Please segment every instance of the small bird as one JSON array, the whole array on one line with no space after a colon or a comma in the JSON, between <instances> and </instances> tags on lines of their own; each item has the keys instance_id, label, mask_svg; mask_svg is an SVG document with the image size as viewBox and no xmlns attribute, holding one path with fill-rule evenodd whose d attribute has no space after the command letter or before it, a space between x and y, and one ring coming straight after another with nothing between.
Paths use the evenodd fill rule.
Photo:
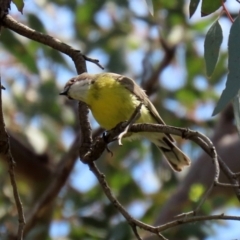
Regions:
<instances>
[{"instance_id":1,"label":"small bird","mask_svg":"<svg viewBox=\"0 0 240 240\"><path fill-rule=\"evenodd\" d=\"M150 123L165 124L143 89L135 83L135 81L128 77L113 73L107 73L93 74L83 73L69 80L60 95L65 95L70 99L80 100L86 103L89 107L94 117L101 127L107 130L114 128L119 123L128 120L132 115L137 106L141 103L143 104L140 111L140 116L136 123ZM176 171L181 171L184 166L190 165L190 160L174 143L175 141L170 134L155 132L141 132L137 133L132 133L125 138L129 139L145 137L157 146L163 153L172 169Z\"/></svg>"}]
</instances>

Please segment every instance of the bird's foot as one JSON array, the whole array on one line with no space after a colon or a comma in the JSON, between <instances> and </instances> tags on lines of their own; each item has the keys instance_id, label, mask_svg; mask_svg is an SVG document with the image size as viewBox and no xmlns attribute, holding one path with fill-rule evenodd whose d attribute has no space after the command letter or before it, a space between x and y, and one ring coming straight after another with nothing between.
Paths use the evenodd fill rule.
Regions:
<instances>
[{"instance_id":1,"label":"bird's foot","mask_svg":"<svg viewBox=\"0 0 240 240\"><path fill-rule=\"evenodd\" d=\"M106 144L105 148L107 151L107 152L111 154L111 157L113 157L113 152L109 149L107 144L109 143L107 137L107 133L105 132L103 132L102 137L104 141Z\"/></svg>"}]
</instances>

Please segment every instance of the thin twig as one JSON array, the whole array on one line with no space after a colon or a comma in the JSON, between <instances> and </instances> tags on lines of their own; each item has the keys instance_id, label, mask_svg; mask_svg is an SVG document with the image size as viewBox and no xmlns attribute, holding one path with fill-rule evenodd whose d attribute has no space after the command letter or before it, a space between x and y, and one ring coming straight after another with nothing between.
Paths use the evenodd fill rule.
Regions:
<instances>
[{"instance_id":1,"label":"thin twig","mask_svg":"<svg viewBox=\"0 0 240 240\"><path fill-rule=\"evenodd\" d=\"M201 198L200 203L199 201L198 205L194 210L194 215L196 215L196 214L199 210L200 208L206 200L212 191L215 183L213 180L213 182Z\"/></svg>"},{"instance_id":2,"label":"thin twig","mask_svg":"<svg viewBox=\"0 0 240 240\"><path fill-rule=\"evenodd\" d=\"M208 147L209 150L208 150L211 155L210 156L213 160L215 168L214 184L215 184L219 183L218 179L219 181L220 170L219 166L218 157L216 150L212 142L209 138L202 134L203 133L198 132L197 135L198 133L198 139L200 139L204 142L205 142ZM207 191L208 195L210 193L209 190ZM212 188L213 187L210 187L210 191Z\"/></svg>"},{"instance_id":3,"label":"thin twig","mask_svg":"<svg viewBox=\"0 0 240 240\"><path fill-rule=\"evenodd\" d=\"M174 218L179 219L185 218L189 216L195 216L195 212L193 211L188 211L190 212L181 213L175 216L174 217Z\"/></svg>"},{"instance_id":4,"label":"thin twig","mask_svg":"<svg viewBox=\"0 0 240 240\"><path fill-rule=\"evenodd\" d=\"M166 67L170 64L173 59L175 55L176 50L176 46L170 46L164 38L160 37L159 41L160 41L162 48L164 52L164 58L156 69L152 74L150 78L142 84L142 88L146 90L147 94L149 95L153 92L155 88L154 87L156 83L157 81L158 83L158 78L159 76Z\"/></svg>"},{"instance_id":5,"label":"thin twig","mask_svg":"<svg viewBox=\"0 0 240 240\"><path fill-rule=\"evenodd\" d=\"M91 170L97 178L105 194L112 203L119 211L129 223L132 227L134 223L137 227L141 228L158 235L159 237L159 233L175 226L187 223L194 222L209 220L233 220L240 221L240 217L234 216L225 216L224 214L207 216L196 216L180 219L170 222L166 224L155 227L151 226L133 218L123 207L113 195L105 179L105 176L99 171L94 162L88 164ZM164 238L161 234L160 236L164 239Z\"/></svg>"},{"instance_id":6,"label":"thin twig","mask_svg":"<svg viewBox=\"0 0 240 240\"><path fill-rule=\"evenodd\" d=\"M235 175L227 166L216 153L215 147L213 147L212 142L204 135L196 131L194 131L187 129L176 127L157 124L134 124L130 127L129 132L161 132L174 135L180 136L193 141L197 144L211 157L215 164L216 169L215 170L215 176L214 178L216 183L218 183L219 173L219 167L218 167L220 164L221 169L228 178L232 185L235 189L239 185ZM240 189L237 195L240 201Z\"/></svg>"},{"instance_id":7,"label":"thin twig","mask_svg":"<svg viewBox=\"0 0 240 240\"><path fill-rule=\"evenodd\" d=\"M97 178L105 194L113 205L114 205L127 221L131 227L133 224L141 228L154 233L157 234L158 232L156 228L142 222L133 218L124 208L114 196L111 190L106 181L104 174L102 174L96 166L94 162L90 162L92 163L88 163L88 165L90 169L94 174Z\"/></svg>"},{"instance_id":8,"label":"thin twig","mask_svg":"<svg viewBox=\"0 0 240 240\"><path fill-rule=\"evenodd\" d=\"M25 234L31 229L34 227L38 219L39 214L44 208L45 207L52 203L58 194L59 192L65 184L73 168L78 157L79 141L79 135L78 135L72 145L68 152L62 158L58 167L55 171L53 175L52 180L50 184L43 194L34 206L34 207L31 211L27 217L27 223L25 229Z\"/></svg>"},{"instance_id":9,"label":"thin twig","mask_svg":"<svg viewBox=\"0 0 240 240\"><path fill-rule=\"evenodd\" d=\"M231 22L233 23L234 21L229 12L226 8L224 2L224 0L222 0L221 3L222 6L224 11L228 17Z\"/></svg>"},{"instance_id":10,"label":"thin twig","mask_svg":"<svg viewBox=\"0 0 240 240\"><path fill-rule=\"evenodd\" d=\"M138 233L137 228L135 224L131 224L131 227L135 235L138 240L142 240L142 239Z\"/></svg>"},{"instance_id":11,"label":"thin twig","mask_svg":"<svg viewBox=\"0 0 240 240\"><path fill-rule=\"evenodd\" d=\"M201 216L195 216L182 219L173 221L162 225L157 227L158 231L161 232L173 227L184 224L194 222L204 221L209 220L229 220L240 221L240 217L236 216L232 216L221 214L219 215Z\"/></svg>"},{"instance_id":12,"label":"thin twig","mask_svg":"<svg viewBox=\"0 0 240 240\"><path fill-rule=\"evenodd\" d=\"M88 151L89 154L84 156L87 163L90 169L94 174L97 178L105 194L111 202L128 222L131 227L135 225L135 226L146 230L155 234L159 236L160 232L167 229L175 226L181 224L198 221L218 219L225 219L240 220L240 217L228 216L221 215L205 216L199 216L189 217L190 214L195 215L211 191L214 183L218 183L219 173L219 163L221 167L221 169L224 168L222 162L218 160L217 152L211 141L204 135L198 132L187 129L167 126L158 124L133 124L129 127L128 132L132 133L137 132L160 132L180 136L191 140L198 144L213 160L215 167L215 171L214 180L212 186L207 190L202 199L197 209L188 214L185 214L183 219L179 219L175 221L156 227L146 224L138 220L133 218L124 208L113 195L110 188L107 183L104 175L99 171L94 162L97 158L94 157L99 156L103 150L104 151L106 144L111 141L116 140L115 136L119 136L122 131L126 125L119 123L115 128L107 132L107 135L105 136L105 140L99 139L92 146L90 151ZM233 178L232 172L228 169L229 176ZM234 184L231 185L235 187L237 183L229 181ZM136 235L136 232L133 233Z\"/></svg>"},{"instance_id":13,"label":"thin twig","mask_svg":"<svg viewBox=\"0 0 240 240\"><path fill-rule=\"evenodd\" d=\"M22 203L19 195L17 186L15 178L14 167L15 169L15 163L11 153L9 141L9 137L6 131L5 126L3 115L2 106L2 91L0 87L0 143L1 148L0 149L0 153L4 155L6 158L8 162L9 166L9 170L8 170L11 182L14 198L17 207L18 215L18 225L17 240L22 240L23 236L23 232L25 224L25 220ZM0 85L1 87L1 77L0 79Z\"/></svg>"},{"instance_id":14,"label":"thin twig","mask_svg":"<svg viewBox=\"0 0 240 240\"><path fill-rule=\"evenodd\" d=\"M215 186L219 186L229 188L239 188L240 186L239 184L235 185L233 184L229 184L225 183L215 182Z\"/></svg>"},{"instance_id":15,"label":"thin twig","mask_svg":"<svg viewBox=\"0 0 240 240\"><path fill-rule=\"evenodd\" d=\"M218 156L218 159L221 169L226 176L229 180L229 182L233 185L233 189L239 201L240 201L240 188L237 188L234 186L239 185L239 182L235 175L229 168L226 164L221 158L221 157Z\"/></svg>"},{"instance_id":16,"label":"thin twig","mask_svg":"<svg viewBox=\"0 0 240 240\"><path fill-rule=\"evenodd\" d=\"M63 53L67 55L72 58L78 71L78 73L86 72L86 67L85 60L89 61L94 63L101 68L103 68L102 67L97 60L94 60L83 55L81 53L79 50L75 49L68 45L60 41L60 40L49 35L38 32L31 28L23 24L16 21L15 19L8 15L6 15L2 20L2 25L21 35L38 42L50 47ZM77 60L76 56L82 56Z\"/></svg>"},{"instance_id":17,"label":"thin twig","mask_svg":"<svg viewBox=\"0 0 240 240\"><path fill-rule=\"evenodd\" d=\"M88 120L84 118L85 114L81 114L86 110L79 109L79 115L80 123L82 123L81 126L85 125L85 127L81 127L82 134L83 136L82 138L84 141L81 146L80 153L80 158L83 163L88 163L97 160L101 155L106 148L109 151L107 147L107 144L118 139L119 137L120 139L127 133L126 129L127 131L131 125L139 118L140 110L142 103L140 103L128 121L119 123L118 125L109 131L106 132L103 137L99 138L101 137L95 139L94 143L92 143L91 133L91 129L90 124Z\"/></svg>"},{"instance_id":18,"label":"thin twig","mask_svg":"<svg viewBox=\"0 0 240 240\"><path fill-rule=\"evenodd\" d=\"M236 173L234 173L235 177L239 177L240 176L240 172Z\"/></svg>"},{"instance_id":19,"label":"thin twig","mask_svg":"<svg viewBox=\"0 0 240 240\"><path fill-rule=\"evenodd\" d=\"M169 240L166 238L161 234L160 233L159 231L156 235L159 236L160 239L165 240Z\"/></svg>"},{"instance_id":20,"label":"thin twig","mask_svg":"<svg viewBox=\"0 0 240 240\"><path fill-rule=\"evenodd\" d=\"M23 238L23 233L25 224L25 220L22 203L19 195L14 173L15 163L11 154L10 147L7 153L8 154L6 154L9 166L9 170L8 170L10 177L14 197L17 208L18 214L18 220L19 226L18 224L17 240L22 240Z\"/></svg>"},{"instance_id":21,"label":"thin twig","mask_svg":"<svg viewBox=\"0 0 240 240\"><path fill-rule=\"evenodd\" d=\"M104 67L100 64L98 59L96 59L90 58L84 55L82 55L85 60L91 62L95 63L97 66L103 70L104 70Z\"/></svg>"},{"instance_id":22,"label":"thin twig","mask_svg":"<svg viewBox=\"0 0 240 240\"><path fill-rule=\"evenodd\" d=\"M178 218L184 218L184 219L192 215L192 216L196 216L196 215L200 208L206 200L207 198L210 194L212 190L215 185L214 181L213 179L213 183L211 185L207 190L207 192L206 190L203 196L202 196L200 201L195 209L191 211L186 213L182 213L175 216L174 218L180 219Z\"/></svg>"}]
</instances>

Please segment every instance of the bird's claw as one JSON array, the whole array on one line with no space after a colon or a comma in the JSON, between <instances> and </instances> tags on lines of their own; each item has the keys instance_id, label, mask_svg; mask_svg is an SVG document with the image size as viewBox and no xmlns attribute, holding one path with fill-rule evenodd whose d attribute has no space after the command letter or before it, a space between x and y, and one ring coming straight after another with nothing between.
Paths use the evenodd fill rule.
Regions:
<instances>
[{"instance_id":1,"label":"bird's claw","mask_svg":"<svg viewBox=\"0 0 240 240\"><path fill-rule=\"evenodd\" d=\"M102 137L104 141L106 144L105 149L106 147L107 152L111 154L111 157L113 157L113 152L109 149L107 143L108 145L107 137L107 133L105 132L103 132Z\"/></svg>"}]
</instances>

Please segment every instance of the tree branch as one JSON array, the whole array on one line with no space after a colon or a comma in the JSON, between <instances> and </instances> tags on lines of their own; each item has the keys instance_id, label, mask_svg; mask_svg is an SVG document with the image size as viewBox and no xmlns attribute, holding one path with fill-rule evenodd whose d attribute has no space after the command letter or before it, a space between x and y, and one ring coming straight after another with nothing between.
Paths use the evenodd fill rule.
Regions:
<instances>
[{"instance_id":1,"label":"tree branch","mask_svg":"<svg viewBox=\"0 0 240 240\"><path fill-rule=\"evenodd\" d=\"M38 42L50 47L63 53L71 57L74 62L76 68L78 73L81 73L86 72L86 65L85 60L89 61L94 63L101 68L104 68L100 65L98 60L89 58L84 55L82 55L80 51L72 48L72 47L60 41L60 40L49 35L38 32L33 29L30 28L21 23L17 22L15 19L8 15L6 15L2 20L2 25L21 35Z\"/></svg>"},{"instance_id":2,"label":"tree branch","mask_svg":"<svg viewBox=\"0 0 240 240\"><path fill-rule=\"evenodd\" d=\"M160 42L161 44L165 54L163 59L157 68L146 82L142 84L142 88L146 90L147 94L147 95L151 95L153 92L156 82L158 82L158 77L166 67L167 66L169 65L174 57L176 48L175 46L168 46L167 42L162 38L160 38Z\"/></svg>"},{"instance_id":3,"label":"tree branch","mask_svg":"<svg viewBox=\"0 0 240 240\"><path fill-rule=\"evenodd\" d=\"M65 183L69 176L73 168L75 163L78 156L79 140L79 135L78 135L75 140L68 152L67 152L65 156L63 156L58 167L54 173L52 177L52 179L51 183L47 189L35 205L27 217L27 223L25 229L24 235L26 235L29 231L36 223L41 211L47 206L51 204L54 200Z\"/></svg>"},{"instance_id":4,"label":"tree branch","mask_svg":"<svg viewBox=\"0 0 240 240\"><path fill-rule=\"evenodd\" d=\"M77 138L71 149L68 153L66 157L63 161L63 165L56 172L56 177L50 186L45 192L37 203L27 219L26 233L35 225L38 214L41 211L45 204L50 203L54 199L65 182L70 173L74 163L77 157L76 154L76 148L80 147L80 152L82 151L81 149L85 149L86 145L85 144L87 139L91 138L91 129L86 128L86 123L88 123L88 116L87 118L88 109L85 103L79 102L79 110L81 123L80 130L80 140ZM86 65L85 60L89 61L94 63L101 68L103 68L100 64L98 60L89 58L84 55L82 55L80 51L72 48L72 47L49 35L40 33L18 22L8 15L4 15L6 16L2 19L2 25L12 30L21 35L38 42L48 46L65 54L72 58L78 73L79 74L86 72ZM87 148L89 148L89 144L87 144ZM68 161L70 157L71 161Z\"/></svg>"},{"instance_id":5,"label":"tree branch","mask_svg":"<svg viewBox=\"0 0 240 240\"><path fill-rule=\"evenodd\" d=\"M25 221L22 204L21 201L18 191L16 183L14 171L15 165L15 163L11 153L9 142L9 137L6 131L5 126L3 115L2 106L2 91L0 87L0 155L1 154L7 159L9 167L9 173L15 202L17 207L18 215L18 227L17 238L18 240L22 240L23 235L23 231L25 223ZM0 85L1 87L1 78L0 80Z\"/></svg>"},{"instance_id":6,"label":"tree branch","mask_svg":"<svg viewBox=\"0 0 240 240\"><path fill-rule=\"evenodd\" d=\"M120 123L113 129L109 131L103 140L98 139L96 144L92 145L91 151L88 155L84 155L83 158L87 156L84 162L88 164L91 170L97 178L102 187L103 191L114 206L118 209L128 222L133 229L133 226L135 230L134 232L137 238L139 239L138 234L136 235L136 226L156 234L160 234L160 232L174 226L185 223L197 221L219 219L228 219L239 220L240 217L234 217L230 216L226 217L221 215L213 216L200 216L189 217L189 214L185 214L185 218L171 222L157 227L153 227L135 219L130 216L127 212L113 195L105 179L105 177L97 168L94 161L100 156L98 146L101 146L101 151L104 151L108 142L114 141L121 131L123 129L125 129L126 123ZM212 185L205 194L198 208L200 207L211 191L213 186L216 185L222 186L223 184L219 182L219 173L220 175L219 163L222 169L226 168L221 161L219 161L215 148L209 138L202 134L198 132L187 129L157 124L134 124L129 127L129 132L137 133L138 132L162 132L168 134L177 135L182 137L193 141L197 144L212 158L215 168L215 173L213 183ZM234 182L228 185L235 188L240 186ZM229 179L230 183L232 181Z\"/></svg>"}]
</instances>

